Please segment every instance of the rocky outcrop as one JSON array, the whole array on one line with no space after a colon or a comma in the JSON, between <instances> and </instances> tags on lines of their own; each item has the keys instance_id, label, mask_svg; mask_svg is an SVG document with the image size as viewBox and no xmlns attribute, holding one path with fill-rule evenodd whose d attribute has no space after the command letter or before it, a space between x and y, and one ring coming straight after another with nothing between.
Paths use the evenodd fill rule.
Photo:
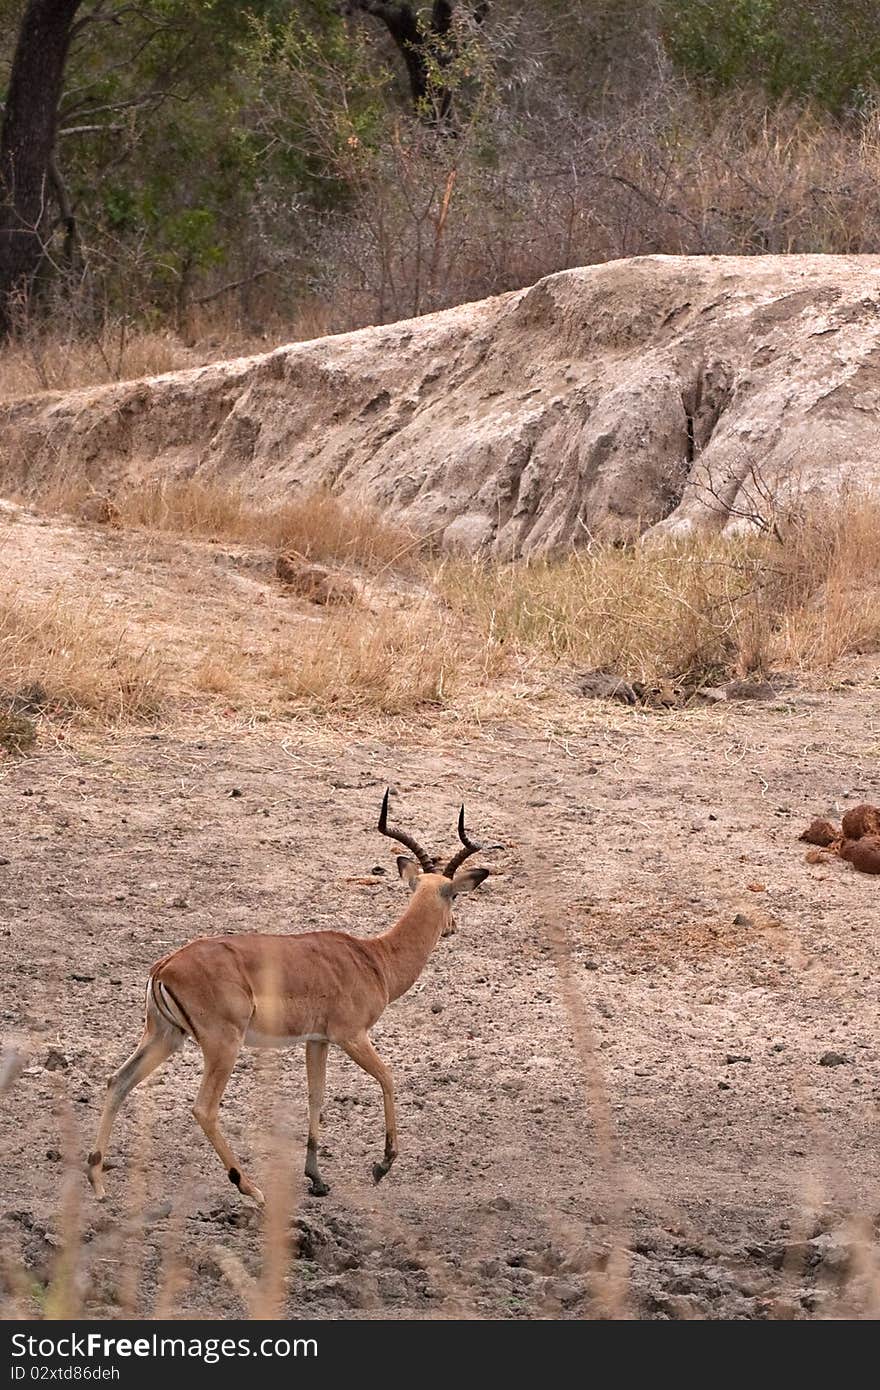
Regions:
<instances>
[{"instance_id":1,"label":"rocky outcrop","mask_svg":"<svg viewBox=\"0 0 880 1390\"><path fill-rule=\"evenodd\" d=\"M791 495L880 486L880 257L787 256L744 258L641 257L556 274L525 290L414 320L280 348L270 353L129 383L14 402L0 409L0 441L31 487L57 466L85 470L97 487L161 472L237 480L253 495L281 497L319 485L375 505L449 545L508 556L585 542L591 536L629 537L650 528L677 531L701 524L722 527Z\"/></svg>"}]
</instances>

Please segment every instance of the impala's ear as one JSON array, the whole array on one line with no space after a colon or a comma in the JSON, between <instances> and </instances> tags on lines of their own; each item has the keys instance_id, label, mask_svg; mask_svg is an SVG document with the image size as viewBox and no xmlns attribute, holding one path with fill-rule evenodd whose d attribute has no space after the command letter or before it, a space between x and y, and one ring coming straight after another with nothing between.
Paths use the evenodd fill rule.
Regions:
<instances>
[{"instance_id":1,"label":"impala's ear","mask_svg":"<svg viewBox=\"0 0 880 1390\"><path fill-rule=\"evenodd\" d=\"M420 876L422 871L416 861L406 856L398 856L396 860L400 877L409 889L413 891Z\"/></svg>"},{"instance_id":2,"label":"impala's ear","mask_svg":"<svg viewBox=\"0 0 880 1390\"><path fill-rule=\"evenodd\" d=\"M490 871L486 868L475 867L458 870L451 881L451 893L453 897L479 887L488 876Z\"/></svg>"}]
</instances>

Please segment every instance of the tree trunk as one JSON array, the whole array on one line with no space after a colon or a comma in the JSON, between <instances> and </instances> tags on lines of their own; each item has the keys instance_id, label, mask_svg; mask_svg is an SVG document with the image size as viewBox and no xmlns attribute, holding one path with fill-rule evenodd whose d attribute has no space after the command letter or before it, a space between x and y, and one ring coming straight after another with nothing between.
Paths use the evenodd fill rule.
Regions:
<instances>
[{"instance_id":1,"label":"tree trunk","mask_svg":"<svg viewBox=\"0 0 880 1390\"><path fill-rule=\"evenodd\" d=\"M13 61L0 140L0 336L8 333L17 306L25 306L44 253L42 231L65 67L74 19L82 0L28 0L21 25Z\"/></svg>"}]
</instances>

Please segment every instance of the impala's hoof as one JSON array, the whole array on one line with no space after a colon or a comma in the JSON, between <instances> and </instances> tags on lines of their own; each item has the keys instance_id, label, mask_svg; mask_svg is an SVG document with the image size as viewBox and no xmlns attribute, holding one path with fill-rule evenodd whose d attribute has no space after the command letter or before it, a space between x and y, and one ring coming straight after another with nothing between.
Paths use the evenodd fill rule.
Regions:
<instances>
[{"instance_id":1,"label":"impala's hoof","mask_svg":"<svg viewBox=\"0 0 880 1390\"><path fill-rule=\"evenodd\" d=\"M330 1191L330 1186L322 1180L312 1178L309 1184L309 1194L316 1197L325 1197Z\"/></svg>"},{"instance_id":2,"label":"impala's hoof","mask_svg":"<svg viewBox=\"0 0 880 1390\"><path fill-rule=\"evenodd\" d=\"M389 1170L390 1166L377 1162L372 1169L372 1176L375 1184L380 1183Z\"/></svg>"},{"instance_id":3,"label":"impala's hoof","mask_svg":"<svg viewBox=\"0 0 880 1390\"><path fill-rule=\"evenodd\" d=\"M95 1197L98 1201L104 1201L106 1194L102 1177L102 1172L99 1166L101 1159L99 1155L90 1155L86 1170L87 1177L90 1184L93 1189Z\"/></svg>"},{"instance_id":4,"label":"impala's hoof","mask_svg":"<svg viewBox=\"0 0 880 1390\"><path fill-rule=\"evenodd\" d=\"M257 1206L262 1207L265 1205L265 1200L264 1195L260 1189L254 1186L250 1186L248 1192L242 1189L242 1195L250 1197Z\"/></svg>"}]
</instances>

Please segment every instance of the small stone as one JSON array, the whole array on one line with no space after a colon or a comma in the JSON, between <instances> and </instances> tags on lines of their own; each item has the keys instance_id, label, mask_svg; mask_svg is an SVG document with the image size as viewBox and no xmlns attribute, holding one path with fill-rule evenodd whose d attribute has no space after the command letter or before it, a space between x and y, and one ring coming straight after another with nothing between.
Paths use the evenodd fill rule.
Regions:
<instances>
[{"instance_id":1,"label":"small stone","mask_svg":"<svg viewBox=\"0 0 880 1390\"><path fill-rule=\"evenodd\" d=\"M727 1065L731 1065L739 1063L750 1063L752 1059L749 1055L728 1053L726 1056L726 1061Z\"/></svg>"},{"instance_id":2,"label":"small stone","mask_svg":"<svg viewBox=\"0 0 880 1390\"><path fill-rule=\"evenodd\" d=\"M46 1151L46 1158L52 1162L59 1162L62 1158L60 1151L54 1148L51 1148Z\"/></svg>"},{"instance_id":3,"label":"small stone","mask_svg":"<svg viewBox=\"0 0 880 1390\"><path fill-rule=\"evenodd\" d=\"M563 1306L570 1306L580 1301L583 1297L583 1290L572 1282L560 1279L550 1278L545 1285L545 1292L547 1296Z\"/></svg>"},{"instance_id":4,"label":"small stone","mask_svg":"<svg viewBox=\"0 0 880 1390\"><path fill-rule=\"evenodd\" d=\"M376 864L370 870L371 875L385 875L387 872L386 868L382 865Z\"/></svg>"},{"instance_id":5,"label":"small stone","mask_svg":"<svg viewBox=\"0 0 880 1390\"><path fill-rule=\"evenodd\" d=\"M822 1263L827 1269L845 1273L853 1262L854 1248L840 1237L840 1233L830 1232L820 1234L810 1242Z\"/></svg>"},{"instance_id":6,"label":"small stone","mask_svg":"<svg viewBox=\"0 0 880 1390\"><path fill-rule=\"evenodd\" d=\"M717 1084L719 1090L728 1090L732 1088L729 1082L723 1080L719 1080Z\"/></svg>"},{"instance_id":7,"label":"small stone","mask_svg":"<svg viewBox=\"0 0 880 1390\"><path fill-rule=\"evenodd\" d=\"M228 795L233 798L239 798L242 796L242 792L241 788L237 787L232 787L229 792Z\"/></svg>"},{"instance_id":8,"label":"small stone","mask_svg":"<svg viewBox=\"0 0 880 1390\"><path fill-rule=\"evenodd\" d=\"M846 1064L850 1063L850 1058L846 1055L840 1052L832 1050L828 1050L821 1055L819 1059L819 1065L828 1067Z\"/></svg>"},{"instance_id":9,"label":"small stone","mask_svg":"<svg viewBox=\"0 0 880 1390\"><path fill-rule=\"evenodd\" d=\"M430 1005L432 1014L440 1014L443 1010L443 1003L435 1002Z\"/></svg>"},{"instance_id":10,"label":"small stone","mask_svg":"<svg viewBox=\"0 0 880 1390\"><path fill-rule=\"evenodd\" d=\"M74 981L79 982L92 982L96 979L95 974L71 972L70 978Z\"/></svg>"},{"instance_id":11,"label":"small stone","mask_svg":"<svg viewBox=\"0 0 880 1390\"><path fill-rule=\"evenodd\" d=\"M178 895L172 899L170 905L175 908L184 909L188 907L189 903L187 899L184 895Z\"/></svg>"},{"instance_id":12,"label":"small stone","mask_svg":"<svg viewBox=\"0 0 880 1390\"><path fill-rule=\"evenodd\" d=\"M69 1066L69 1062L66 1056L52 1047L49 1051L46 1059L44 1063L44 1069L51 1071L65 1069Z\"/></svg>"},{"instance_id":13,"label":"small stone","mask_svg":"<svg viewBox=\"0 0 880 1390\"><path fill-rule=\"evenodd\" d=\"M750 928L754 926L754 920L742 912L737 912L733 919L733 924L739 926L748 927Z\"/></svg>"}]
</instances>

